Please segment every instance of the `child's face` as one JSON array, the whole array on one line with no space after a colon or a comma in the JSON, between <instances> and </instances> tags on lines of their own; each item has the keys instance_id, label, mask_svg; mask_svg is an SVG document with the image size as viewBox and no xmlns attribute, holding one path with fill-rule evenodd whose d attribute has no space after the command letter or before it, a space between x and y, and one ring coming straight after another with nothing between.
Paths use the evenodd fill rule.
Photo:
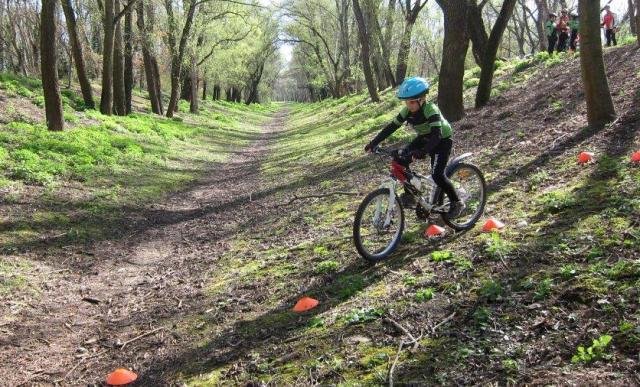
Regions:
<instances>
[{"instance_id":1,"label":"child's face","mask_svg":"<svg viewBox=\"0 0 640 387\"><path fill-rule=\"evenodd\" d=\"M416 99L412 100L405 100L405 104L411 113L412 112L417 112L420 108L422 99Z\"/></svg>"}]
</instances>

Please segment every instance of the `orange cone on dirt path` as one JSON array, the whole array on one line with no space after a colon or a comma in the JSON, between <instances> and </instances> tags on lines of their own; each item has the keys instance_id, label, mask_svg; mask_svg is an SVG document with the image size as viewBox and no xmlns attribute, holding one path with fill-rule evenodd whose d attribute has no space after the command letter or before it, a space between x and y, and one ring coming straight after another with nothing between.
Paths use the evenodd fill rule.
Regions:
<instances>
[{"instance_id":1,"label":"orange cone on dirt path","mask_svg":"<svg viewBox=\"0 0 640 387\"><path fill-rule=\"evenodd\" d=\"M293 309L293 311L300 313L310 310L316 307L319 303L319 301L310 297L305 296L300 299L296 304Z\"/></svg>"},{"instance_id":2,"label":"orange cone on dirt path","mask_svg":"<svg viewBox=\"0 0 640 387\"><path fill-rule=\"evenodd\" d=\"M434 237L442 235L445 231L445 229L444 228L437 225L430 225L425 231L425 236L428 237Z\"/></svg>"},{"instance_id":3,"label":"orange cone on dirt path","mask_svg":"<svg viewBox=\"0 0 640 387\"><path fill-rule=\"evenodd\" d=\"M578 156L578 162L581 164L585 164L593 161L594 159L594 153L590 152L581 152Z\"/></svg>"},{"instance_id":4,"label":"orange cone on dirt path","mask_svg":"<svg viewBox=\"0 0 640 387\"><path fill-rule=\"evenodd\" d=\"M483 231L486 232L490 232L496 230L502 229L506 225L500 221L492 217L487 220L483 226Z\"/></svg>"},{"instance_id":5,"label":"orange cone on dirt path","mask_svg":"<svg viewBox=\"0 0 640 387\"><path fill-rule=\"evenodd\" d=\"M107 376L106 383L113 386L119 386L129 384L134 382L137 378L137 374L127 369L122 368L118 368Z\"/></svg>"},{"instance_id":6,"label":"orange cone on dirt path","mask_svg":"<svg viewBox=\"0 0 640 387\"><path fill-rule=\"evenodd\" d=\"M640 163L640 151L636 151L635 153L634 151L631 157L631 161L635 163Z\"/></svg>"}]
</instances>

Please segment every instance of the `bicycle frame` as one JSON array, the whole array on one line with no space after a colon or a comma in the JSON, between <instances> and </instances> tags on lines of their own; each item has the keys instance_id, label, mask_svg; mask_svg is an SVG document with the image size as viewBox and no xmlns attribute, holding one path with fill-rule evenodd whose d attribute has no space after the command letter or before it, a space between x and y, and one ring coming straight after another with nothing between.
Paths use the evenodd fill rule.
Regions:
<instances>
[{"instance_id":1,"label":"bicycle frame","mask_svg":"<svg viewBox=\"0 0 640 387\"><path fill-rule=\"evenodd\" d=\"M421 180L421 187L429 187L429 197L426 201L424 195L420 195L417 199L424 210L430 213L432 212L441 214L445 212L442 208L435 203L440 188L437 185L430 177L413 172L413 175ZM389 196L387 210L383 227L389 227L392 216L392 210L395 206L393 204L397 197L396 191L399 183L396 177L391 176L378 187L389 189ZM449 176L457 164L466 159L471 157L473 153L465 153L456 157L449 162L446 168L446 174ZM374 224L378 224L382 204L378 201L374 217ZM426 189L420 189L423 193Z\"/></svg>"}]
</instances>

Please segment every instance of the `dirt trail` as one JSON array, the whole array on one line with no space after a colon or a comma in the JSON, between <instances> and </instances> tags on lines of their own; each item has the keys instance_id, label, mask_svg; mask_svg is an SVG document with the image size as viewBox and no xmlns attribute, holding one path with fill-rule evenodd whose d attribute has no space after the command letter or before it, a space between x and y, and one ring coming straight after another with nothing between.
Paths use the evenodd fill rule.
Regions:
<instances>
[{"instance_id":1,"label":"dirt trail","mask_svg":"<svg viewBox=\"0 0 640 387\"><path fill-rule=\"evenodd\" d=\"M67 385L84 385L102 382L109 371L117 367L125 366L143 373L156 362L179 350L193 345L189 337L180 337L173 328L183 318L206 307L204 293L208 275L214 268L217 259L226 249L225 240L261 218L269 192L260 175L261 163L281 134L288 112L284 109L275 114L249 147L231 153L228 161L215 166L210 173L188 190L175 194L161 203L149 205L147 221L132 235L123 239L100 242L88 248L59 251L60 256L39 257L41 261L67 262L66 267L37 267L42 294L0 307L4 317L0 322L0 385L8 385L61 383ZM157 375L152 379L163 379Z\"/></svg>"}]
</instances>

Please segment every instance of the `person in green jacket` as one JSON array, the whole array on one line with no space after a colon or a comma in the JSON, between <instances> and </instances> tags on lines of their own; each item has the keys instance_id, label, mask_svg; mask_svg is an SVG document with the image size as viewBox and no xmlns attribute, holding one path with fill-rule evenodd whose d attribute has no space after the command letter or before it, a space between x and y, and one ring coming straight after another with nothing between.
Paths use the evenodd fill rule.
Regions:
<instances>
[{"instance_id":1,"label":"person in green jacket","mask_svg":"<svg viewBox=\"0 0 640 387\"><path fill-rule=\"evenodd\" d=\"M548 40L548 48L547 50L550 56L554 52L558 38L556 20L557 15L554 13L549 13L549 20L545 24L545 28Z\"/></svg>"},{"instance_id":2,"label":"person in green jacket","mask_svg":"<svg viewBox=\"0 0 640 387\"><path fill-rule=\"evenodd\" d=\"M575 13L571 13L571 17L569 22L570 34L570 40L569 47L572 52L575 52L577 49L577 45L579 30L579 15Z\"/></svg>"},{"instance_id":3,"label":"person in green jacket","mask_svg":"<svg viewBox=\"0 0 640 387\"><path fill-rule=\"evenodd\" d=\"M405 105L393 121L388 124L374 139L365 146L365 152L372 152L377 146L394 132L405 122L417 133L417 137L395 155L394 160L408 170L412 161L426 158L427 154L431 157L432 177L434 181L448 197L450 202L449 213L450 218L458 218L465 208L465 204L460 199L451 181L447 178L445 171L453 146L451 125L442 115L437 105L432 102L427 102L425 97L429 90L430 85L425 79L418 77L409 77L398 88L397 97L405 101ZM404 181L404 193L401 198L406 207L415 205L415 195L417 191L409 181Z\"/></svg>"}]
</instances>

